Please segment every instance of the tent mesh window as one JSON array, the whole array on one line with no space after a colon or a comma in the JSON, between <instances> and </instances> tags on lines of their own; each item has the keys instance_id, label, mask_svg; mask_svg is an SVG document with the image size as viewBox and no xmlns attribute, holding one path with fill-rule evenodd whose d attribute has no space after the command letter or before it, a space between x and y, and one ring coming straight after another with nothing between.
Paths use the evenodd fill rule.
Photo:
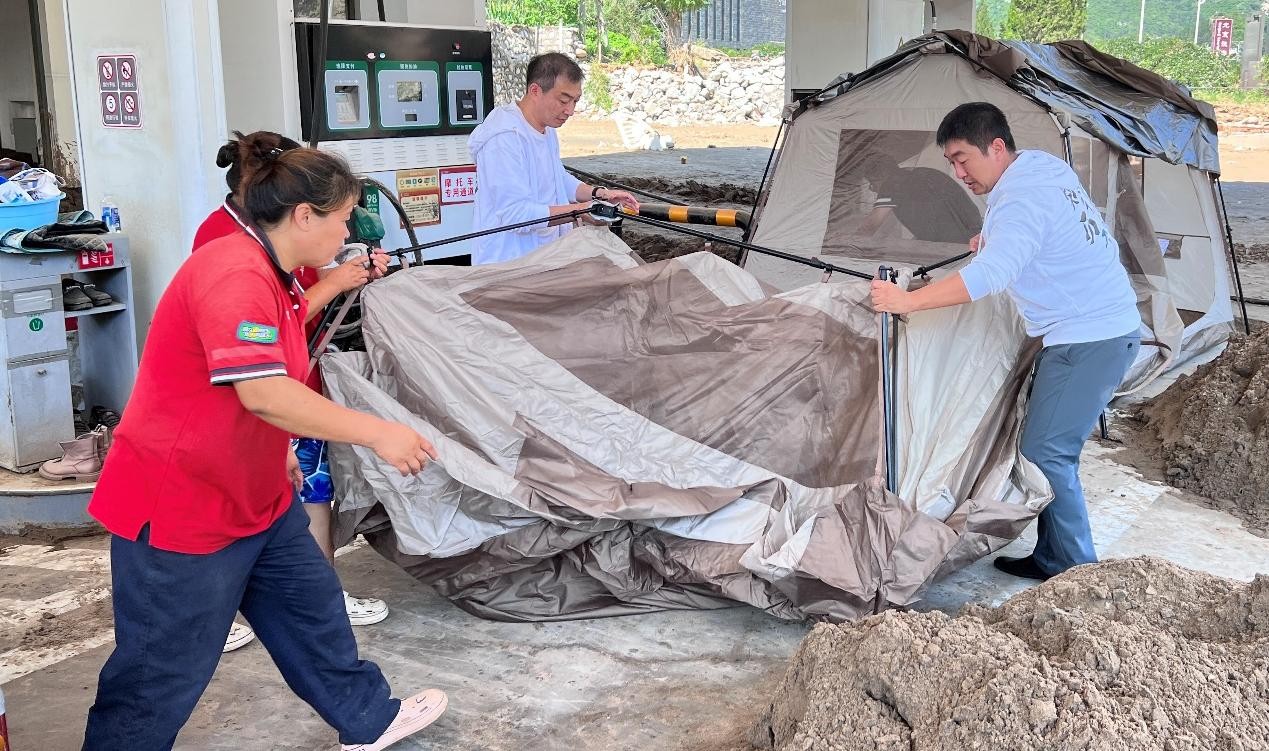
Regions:
<instances>
[{"instance_id":1,"label":"tent mesh window","mask_svg":"<svg viewBox=\"0 0 1269 751\"><path fill-rule=\"evenodd\" d=\"M826 254L873 260L885 260L922 264L939 261L963 252L969 240L980 231L985 203L956 179L931 131L846 129L841 131L823 250Z\"/></svg>"}]
</instances>

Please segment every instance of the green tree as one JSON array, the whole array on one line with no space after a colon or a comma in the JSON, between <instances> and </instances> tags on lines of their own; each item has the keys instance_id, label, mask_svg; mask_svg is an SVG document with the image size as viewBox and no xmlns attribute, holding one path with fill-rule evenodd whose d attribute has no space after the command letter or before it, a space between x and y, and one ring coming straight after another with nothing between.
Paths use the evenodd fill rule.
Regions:
<instances>
[{"instance_id":1,"label":"green tree","mask_svg":"<svg viewBox=\"0 0 1269 751\"><path fill-rule=\"evenodd\" d=\"M1241 43L1246 17L1261 6L1260 0L1206 0L1200 9L1195 0L1147 0L1145 5L1144 38L1171 38L1193 40L1196 12L1200 10L1198 43L1207 47L1210 42L1210 20L1221 15L1235 21L1233 39L1236 44ZM1087 38L1092 41L1126 38L1136 39L1141 19L1141 0L1088 0Z\"/></svg>"},{"instance_id":2,"label":"green tree","mask_svg":"<svg viewBox=\"0 0 1269 751\"><path fill-rule=\"evenodd\" d=\"M1005 38L1034 42L1050 42L1081 38L1085 30L1088 0L1012 0L1000 35Z\"/></svg>"},{"instance_id":3,"label":"green tree","mask_svg":"<svg viewBox=\"0 0 1269 751\"><path fill-rule=\"evenodd\" d=\"M975 21L975 32L985 36L999 37L1010 5L1010 0L978 0L976 4Z\"/></svg>"},{"instance_id":4,"label":"green tree","mask_svg":"<svg viewBox=\"0 0 1269 751\"><path fill-rule=\"evenodd\" d=\"M993 19L991 16L990 9L986 3L979 2L975 12L974 30L977 34L994 37L998 36L999 32Z\"/></svg>"},{"instance_id":5,"label":"green tree","mask_svg":"<svg viewBox=\"0 0 1269 751\"><path fill-rule=\"evenodd\" d=\"M648 0L648 2L658 13L665 36L667 50L673 50L682 45L683 14L692 11L702 8L709 4L709 0Z\"/></svg>"},{"instance_id":6,"label":"green tree","mask_svg":"<svg viewBox=\"0 0 1269 751\"><path fill-rule=\"evenodd\" d=\"M1168 38L1148 39L1139 44L1134 37L1099 42L1095 45L1104 52L1124 59L1191 88L1230 88L1236 86L1239 80L1240 64L1236 58L1213 53L1209 47L1193 44L1187 39Z\"/></svg>"}]
</instances>

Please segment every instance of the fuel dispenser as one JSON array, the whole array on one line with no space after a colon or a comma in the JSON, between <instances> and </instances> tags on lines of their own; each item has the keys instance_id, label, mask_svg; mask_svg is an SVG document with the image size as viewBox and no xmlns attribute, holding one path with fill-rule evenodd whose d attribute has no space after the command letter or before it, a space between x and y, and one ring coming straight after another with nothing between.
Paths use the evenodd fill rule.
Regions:
<instances>
[{"instance_id":1,"label":"fuel dispenser","mask_svg":"<svg viewBox=\"0 0 1269 751\"><path fill-rule=\"evenodd\" d=\"M328 25L324 60L320 59L321 24L299 21L294 23L300 118L304 140L311 140L314 124L319 147L341 153L358 173L370 177L391 191L404 210L419 243L464 234L471 231L478 177L466 146L466 137L493 108L491 35L485 31L333 22ZM365 201L372 211L381 207L386 233L382 243L387 251L411 245L403 219L373 188ZM425 260L450 259L470 254L470 242L439 247ZM321 91L322 101L313 102L313 91Z\"/></svg>"}]
</instances>

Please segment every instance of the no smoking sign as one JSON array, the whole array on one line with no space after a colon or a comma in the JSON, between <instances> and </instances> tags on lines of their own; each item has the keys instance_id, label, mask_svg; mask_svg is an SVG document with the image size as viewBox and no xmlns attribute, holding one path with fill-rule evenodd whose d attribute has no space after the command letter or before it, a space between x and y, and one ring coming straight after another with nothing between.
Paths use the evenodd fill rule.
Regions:
<instances>
[{"instance_id":1,"label":"no smoking sign","mask_svg":"<svg viewBox=\"0 0 1269 751\"><path fill-rule=\"evenodd\" d=\"M105 127L128 128L142 128L142 106L138 75L138 67L135 55L103 55L97 57L97 65L101 103L102 123Z\"/></svg>"}]
</instances>

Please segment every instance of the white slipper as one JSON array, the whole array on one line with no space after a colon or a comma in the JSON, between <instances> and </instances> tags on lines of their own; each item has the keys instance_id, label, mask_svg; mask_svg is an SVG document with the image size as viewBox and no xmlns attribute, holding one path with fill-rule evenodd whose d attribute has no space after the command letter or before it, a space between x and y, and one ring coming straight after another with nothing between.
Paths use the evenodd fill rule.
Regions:
<instances>
[{"instance_id":1,"label":"white slipper","mask_svg":"<svg viewBox=\"0 0 1269 751\"><path fill-rule=\"evenodd\" d=\"M342 745L342 751L379 751L425 728L441 716L446 710L448 703L447 695L438 689L428 689L410 698L401 700L400 710L392 723L376 741L370 744Z\"/></svg>"},{"instance_id":2,"label":"white slipper","mask_svg":"<svg viewBox=\"0 0 1269 751\"><path fill-rule=\"evenodd\" d=\"M389 610L385 602L374 598L361 598L353 597L346 590L343 594L347 614L351 625L360 626L376 624L387 618Z\"/></svg>"},{"instance_id":3,"label":"white slipper","mask_svg":"<svg viewBox=\"0 0 1269 751\"><path fill-rule=\"evenodd\" d=\"M246 625L235 622L232 625L223 648L222 653L227 653L242 648L255 639L255 635L253 629Z\"/></svg>"}]
</instances>

